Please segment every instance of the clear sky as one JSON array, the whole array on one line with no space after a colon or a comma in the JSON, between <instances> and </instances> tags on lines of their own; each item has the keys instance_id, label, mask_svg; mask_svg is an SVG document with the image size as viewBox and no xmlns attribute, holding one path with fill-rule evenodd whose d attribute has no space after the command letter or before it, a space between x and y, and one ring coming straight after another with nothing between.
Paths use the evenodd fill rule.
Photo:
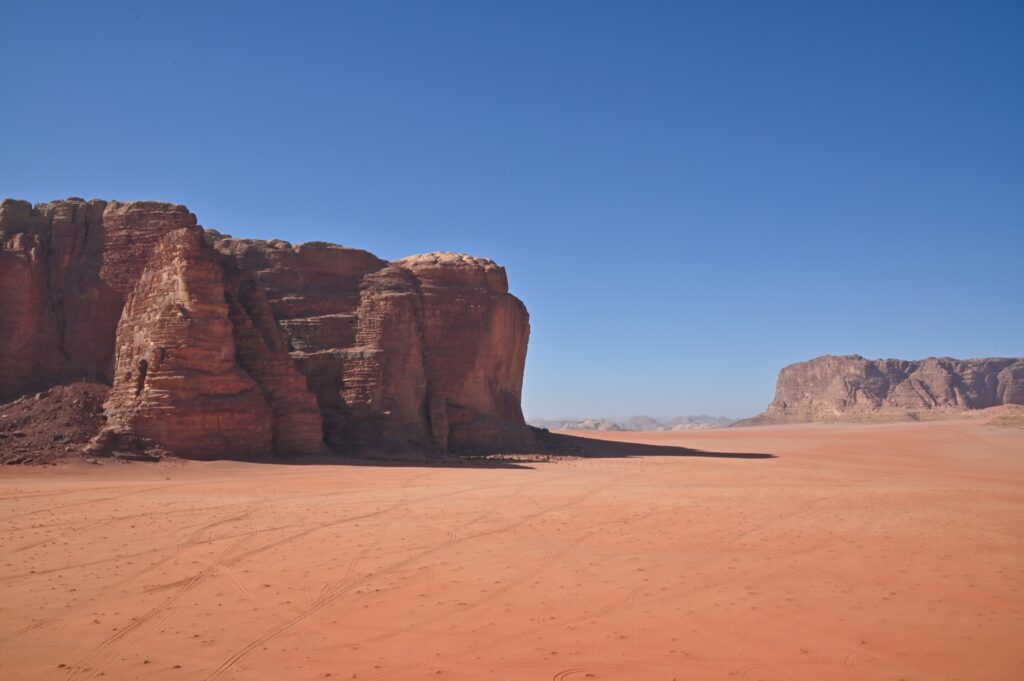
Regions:
<instances>
[{"instance_id":1,"label":"clear sky","mask_svg":"<svg viewBox=\"0 0 1024 681\"><path fill-rule=\"evenodd\" d=\"M1 0L0 195L41 201L68 196L166 200L188 204L203 225L239 236L334 241L392 258L430 250L465 251L506 264L513 291L527 303L533 325L524 395L527 416L754 414L769 401L779 367L826 352L902 357L1024 355L1024 2L1011 2L434 2L58 2Z\"/></svg>"}]
</instances>

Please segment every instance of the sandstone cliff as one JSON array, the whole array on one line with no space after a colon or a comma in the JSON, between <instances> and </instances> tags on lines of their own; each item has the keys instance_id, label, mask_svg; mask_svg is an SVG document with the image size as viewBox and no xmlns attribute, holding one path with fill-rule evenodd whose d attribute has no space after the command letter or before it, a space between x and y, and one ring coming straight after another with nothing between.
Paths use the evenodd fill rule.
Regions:
<instances>
[{"instance_id":1,"label":"sandstone cliff","mask_svg":"<svg viewBox=\"0 0 1024 681\"><path fill-rule=\"evenodd\" d=\"M84 378L109 383L112 377L116 328L124 305L158 239L170 230L195 225L197 219L183 206L150 202L123 203L72 199L34 206L24 201L5 200L0 207L0 308L0 402L35 390Z\"/></svg>"},{"instance_id":2,"label":"sandstone cliff","mask_svg":"<svg viewBox=\"0 0 1024 681\"><path fill-rule=\"evenodd\" d=\"M523 423L520 400L529 329L528 315L522 302L509 294L505 269L488 260L450 253L436 253L406 258L395 263L413 274L418 284L422 298L424 375L429 391L428 403L431 434L438 448L487 449L502 441L523 446L524 431L517 424Z\"/></svg>"},{"instance_id":3,"label":"sandstone cliff","mask_svg":"<svg viewBox=\"0 0 1024 681\"><path fill-rule=\"evenodd\" d=\"M207 457L315 453L328 446L338 452L371 449L459 452L525 448L534 445L533 432L525 425L519 403L529 328L528 315L522 303L508 292L505 270L489 260L444 253L413 256L392 264L362 250L321 243L294 246L286 242L234 239L200 227L185 207L155 202L123 203L71 199L36 205L6 199L0 208L0 287L20 294L0 296L0 402L81 379L112 385L105 407L106 422L93 450L132 449Z\"/></svg>"},{"instance_id":4,"label":"sandstone cliff","mask_svg":"<svg viewBox=\"0 0 1024 681\"><path fill-rule=\"evenodd\" d=\"M868 360L858 355L840 356L827 355L784 367L779 374L774 399L763 414L744 423L880 420L893 420L950 415L964 411L1011 404L1024 404L1024 358L994 358L961 360L949 358L931 358L914 361L891 359Z\"/></svg>"}]
</instances>

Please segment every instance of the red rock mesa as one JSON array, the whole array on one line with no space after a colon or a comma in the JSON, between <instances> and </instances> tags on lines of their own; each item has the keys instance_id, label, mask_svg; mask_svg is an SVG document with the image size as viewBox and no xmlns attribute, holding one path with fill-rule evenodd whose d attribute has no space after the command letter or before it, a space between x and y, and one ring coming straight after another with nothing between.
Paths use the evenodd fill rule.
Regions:
<instances>
[{"instance_id":1,"label":"red rock mesa","mask_svg":"<svg viewBox=\"0 0 1024 681\"><path fill-rule=\"evenodd\" d=\"M949 416L965 411L1011 404L1024 404L1024 358L993 358L961 360L943 357L912 361L893 359L868 360L858 355L838 356L827 355L784 367L779 374L774 399L763 414L747 421L761 423L784 422L880 420L897 420Z\"/></svg>"},{"instance_id":2,"label":"red rock mesa","mask_svg":"<svg viewBox=\"0 0 1024 681\"><path fill-rule=\"evenodd\" d=\"M72 198L34 206L24 201L5 200L0 208L0 365L0 402L81 380L111 385L104 407L105 423L93 446L96 451L160 451L194 457L253 457L371 449L457 452L517 449L532 446L534 435L523 421L520 399L530 320L523 304L509 293L505 270L490 260L438 252L389 263L365 251L329 244L235 239L201 228L185 206L154 202L110 202Z\"/></svg>"}]
</instances>

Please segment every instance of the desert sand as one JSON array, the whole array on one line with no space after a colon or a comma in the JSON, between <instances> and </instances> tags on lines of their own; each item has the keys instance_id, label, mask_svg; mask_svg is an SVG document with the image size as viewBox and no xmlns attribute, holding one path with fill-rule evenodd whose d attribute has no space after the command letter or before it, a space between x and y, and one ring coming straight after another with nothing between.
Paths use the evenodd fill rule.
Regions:
<instances>
[{"instance_id":1,"label":"desert sand","mask_svg":"<svg viewBox=\"0 0 1024 681\"><path fill-rule=\"evenodd\" d=\"M5 679L694 679L904 679L1020 680L1024 672L1024 429L990 427L975 421L862 426L782 426L697 432L587 434L610 441L591 449L604 456L466 466L294 465L223 462L176 462L9 468L0 472L0 674Z\"/></svg>"}]
</instances>

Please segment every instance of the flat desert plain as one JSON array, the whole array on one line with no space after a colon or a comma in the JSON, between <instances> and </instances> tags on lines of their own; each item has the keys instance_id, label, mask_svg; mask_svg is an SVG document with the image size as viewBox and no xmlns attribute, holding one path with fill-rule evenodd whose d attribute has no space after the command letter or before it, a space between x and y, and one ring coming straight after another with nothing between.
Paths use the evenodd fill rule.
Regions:
<instances>
[{"instance_id":1,"label":"flat desert plain","mask_svg":"<svg viewBox=\"0 0 1024 681\"><path fill-rule=\"evenodd\" d=\"M588 446L595 456L470 466L299 465L179 462L12 468L0 472L0 678L9 679L580 679L902 679L1021 680L1024 666L1024 430L953 421L881 426L784 426L677 433L616 433Z\"/></svg>"}]
</instances>

